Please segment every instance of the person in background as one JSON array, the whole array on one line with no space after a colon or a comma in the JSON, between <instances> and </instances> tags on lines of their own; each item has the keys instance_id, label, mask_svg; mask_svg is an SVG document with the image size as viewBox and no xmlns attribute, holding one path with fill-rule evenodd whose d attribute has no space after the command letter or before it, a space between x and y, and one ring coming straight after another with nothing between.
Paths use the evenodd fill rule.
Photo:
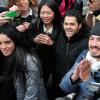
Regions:
<instances>
[{"instance_id":1,"label":"person in background","mask_svg":"<svg viewBox=\"0 0 100 100\"><path fill-rule=\"evenodd\" d=\"M54 90L58 91L56 93L57 97L60 96L66 95L60 90L59 85L59 84L62 78L65 74L67 72L68 72L74 63L76 59L80 52L88 47L87 45L88 43L88 32L85 32L86 28L84 26L83 20L82 16L83 17L81 13L78 13L80 12L74 9L70 9L72 10L67 10L67 11L64 17L63 26L63 30L61 34L60 33L56 43L55 44L55 66L53 68L53 76L55 77L53 77L56 84L55 85L56 89Z\"/></svg>"},{"instance_id":2,"label":"person in background","mask_svg":"<svg viewBox=\"0 0 100 100\"><path fill-rule=\"evenodd\" d=\"M0 0L0 7L4 7L5 8L7 6L8 2L8 0Z\"/></svg>"},{"instance_id":3,"label":"person in background","mask_svg":"<svg viewBox=\"0 0 100 100\"><path fill-rule=\"evenodd\" d=\"M36 18L37 16L38 18L38 5L40 4L41 0L29 0L33 11Z\"/></svg>"},{"instance_id":4,"label":"person in background","mask_svg":"<svg viewBox=\"0 0 100 100\"><path fill-rule=\"evenodd\" d=\"M83 5L83 1L81 0L55 0L55 1L58 5L59 6L59 10L62 16L64 17L64 16L67 11L67 10L71 9L75 9L79 11L81 12L79 13L82 13Z\"/></svg>"},{"instance_id":5,"label":"person in background","mask_svg":"<svg viewBox=\"0 0 100 100\"><path fill-rule=\"evenodd\" d=\"M46 87L48 87L48 80L51 72L54 65L54 45L61 31L61 22L62 18L60 13L58 7L54 1L55 0L42 0L40 4L39 3L38 14L39 18L35 26L35 31L36 35L33 39L33 41L36 45L36 51L40 59L42 65L44 80ZM52 98L52 97L51 95L50 98ZM52 100L54 99L50 99Z\"/></svg>"},{"instance_id":6,"label":"person in background","mask_svg":"<svg viewBox=\"0 0 100 100\"><path fill-rule=\"evenodd\" d=\"M16 19L15 17L13 21L10 22L16 27L16 28L18 31L23 32L27 31L29 28L30 30L30 28L32 25L36 20L36 19L33 12L31 6L32 8L32 3L29 2L31 1L26 0L22 1L24 0L15 0L17 1L12 1L14 2L12 6L12 7L9 8L10 11L15 11L20 14L19 15Z\"/></svg>"},{"instance_id":7,"label":"person in background","mask_svg":"<svg viewBox=\"0 0 100 100\"><path fill-rule=\"evenodd\" d=\"M6 99L15 100L48 100L47 97L46 92L43 81L41 65L39 60L37 56L26 39L24 35L15 29L16 28L12 26L8 23L4 24L5 25L0 26L0 100L8 100Z\"/></svg>"},{"instance_id":8,"label":"person in background","mask_svg":"<svg viewBox=\"0 0 100 100\"><path fill-rule=\"evenodd\" d=\"M7 22L8 22L12 25L16 27L16 28L19 32L23 32L23 34L29 34L29 37L25 38L28 39L31 44L32 36L35 34L33 30L34 24L36 22L38 15L37 17L36 12L33 11L34 7L37 6L38 6L36 0L28 0L30 1L26 0L22 1L24 0L9 0L8 4L8 8L7 11L6 11L2 13L1 14L0 19L0 23L1 25ZM13 17L5 16L7 12L8 13L11 12L17 13L16 16Z\"/></svg>"},{"instance_id":9,"label":"person in background","mask_svg":"<svg viewBox=\"0 0 100 100\"><path fill-rule=\"evenodd\" d=\"M76 94L76 99L74 100L100 100L100 22L97 22L92 28L90 32L89 40L88 44L89 50L85 50L80 54L75 62L74 66L72 67L70 71L66 73L66 74L62 79L60 84L60 88L66 93L70 93L75 92Z\"/></svg>"},{"instance_id":10,"label":"person in background","mask_svg":"<svg viewBox=\"0 0 100 100\"><path fill-rule=\"evenodd\" d=\"M11 24L16 27L17 30L21 32L24 32L30 28L31 24L35 22L36 20L36 19L31 7L33 7L33 2L26 0L22 1L24 0L12 0L8 1L8 6L7 4L8 7L6 8L9 8L5 11L16 11L17 12L19 16L14 17L13 20L10 21ZM3 17L5 17L4 15ZM35 3L34 4L35 6Z\"/></svg>"},{"instance_id":11,"label":"person in background","mask_svg":"<svg viewBox=\"0 0 100 100\"><path fill-rule=\"evenodd\" d=\"M94 24L99 21L100 21L100 0L88 0L88 6L89 10L86 15L86 22L89 28L91 29Z\"/></svg>"}]
</instances>

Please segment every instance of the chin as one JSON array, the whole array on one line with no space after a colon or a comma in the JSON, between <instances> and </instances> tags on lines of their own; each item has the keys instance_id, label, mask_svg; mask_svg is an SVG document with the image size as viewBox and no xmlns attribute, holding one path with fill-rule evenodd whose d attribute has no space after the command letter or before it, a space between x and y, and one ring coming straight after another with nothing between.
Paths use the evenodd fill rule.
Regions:
<instances>
[{"instance_id":1,"label":"chin","mask_svg":"<svg viewBox=\"0 0 100 100\"><path fill-rule=\"evenodd\" d=\"M8 56L12 54L4 53L6 54L3 53L4 56Z\"/></svg>"}]
</instances>

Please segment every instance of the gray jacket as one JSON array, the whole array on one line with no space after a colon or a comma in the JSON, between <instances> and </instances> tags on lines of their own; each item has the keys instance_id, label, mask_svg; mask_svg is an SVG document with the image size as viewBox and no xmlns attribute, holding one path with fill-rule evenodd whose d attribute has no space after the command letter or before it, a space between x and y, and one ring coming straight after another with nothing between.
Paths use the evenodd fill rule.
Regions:
<instances>
[{"instance_id":1,"label":"gray jacket","mask_svg":"<svg viewBox=\"0 0 100 100\"><path fill-rule=\"evenodd\" d=\"M16 90L17 100L48 100L47 97L46 92L43 81L41 73L41 67L39 63L35 57L30 55L27 55L27 67L28 71L26 77L26 88L24 89L21 84L18 78L17 80L16 78L15 82L15 86Z\"/></svg>"}]
</instances>

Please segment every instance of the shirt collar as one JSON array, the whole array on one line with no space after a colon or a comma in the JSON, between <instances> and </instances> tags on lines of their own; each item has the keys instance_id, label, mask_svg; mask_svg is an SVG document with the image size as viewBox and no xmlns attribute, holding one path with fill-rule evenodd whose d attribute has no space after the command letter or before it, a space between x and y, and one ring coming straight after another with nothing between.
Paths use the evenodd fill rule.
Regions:
<instances>
[{"instance_id":1,"label":"shirt collar","mask_svg":"<svg viewBox=\"0 0 100 100\"><path fill-rule=\"evenodd\" d=\"M43 26L44 32L48 34L48 33L51 34L52 34L53 28L53 26L51 26L51 28L47 31L46 27L45 26L44 24Z\"/></svg>"}]
</instances>

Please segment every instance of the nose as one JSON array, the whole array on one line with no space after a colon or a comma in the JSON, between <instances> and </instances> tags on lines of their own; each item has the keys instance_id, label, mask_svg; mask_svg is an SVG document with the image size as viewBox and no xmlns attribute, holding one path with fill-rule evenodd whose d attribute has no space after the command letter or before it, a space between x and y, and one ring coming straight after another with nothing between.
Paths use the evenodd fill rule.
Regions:
<instances>
[{"instance_id":1,"label":"nose","mask_svg":"<svg viewBox=\"0 0 100 100\"><path fill-rule=\"evenodd\" d=\"M6 48L6 46L3 42L0 46L0 47L2 50Z\"/></svg>"},{"instance_id":2,"label":"nose","mask_svg":"<svg viewBox=\"0 0 100 100\"><path fill-rule=\"evenodd\" d=\"M48 17L48 14L46 13L44 13L44 17Z\"/></svg>"},{"instance_id":3,"label":"nose","mask_svg":"<svg viewBox=\"0 0 100 100\"><path fill-rule=\"evenodd\" d=\"M71 24L67 24L66 27L68 29L70 29L71 26L69 25Z\"/></svg>"},{"instance_id":4,"label":"nose","mask_svg":"<svg viewBox=\"0 0 100 100\"><path fill-rule=\"evenodd\" d=\"M94 39L92 43L92 46L97 46L99 42L98 41L97 39Z\"/></svg>"}]
</instances>

